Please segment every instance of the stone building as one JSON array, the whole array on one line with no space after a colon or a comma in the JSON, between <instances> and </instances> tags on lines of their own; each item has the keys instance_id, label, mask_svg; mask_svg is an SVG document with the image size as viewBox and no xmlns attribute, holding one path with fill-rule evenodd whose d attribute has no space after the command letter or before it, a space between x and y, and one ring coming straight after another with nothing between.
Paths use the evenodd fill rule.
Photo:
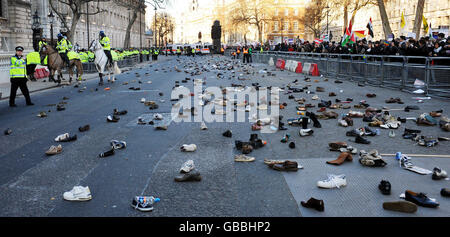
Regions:
<instances>
[{"instance_id":1,"label":"stone building","mask_svg":"<svg viewBox=\"0 0 450 237\"><path fill-rule=\"evenodd\" d=\"M32 40L31 17L31 0L0 0L0 54L9 52L13 52L15 47L18 45L20 45L28 49L32 48Z\"/></svg>"},{"instance_id":2,"label":"stone building","mask_svg":"<svg viewBox=\"0 0 450 237\"><path fill-rule=\"evenodd\" d=\"M302 23L301 18L304 13L305 9L305 1L297 0L273 0L273 4L270 10L272 20L265 25L267 38L265 38L274 44L283 42L287 43L291 42L292 43L298 38L304 38L304 26Z\"/></svg>"}]
</instances>

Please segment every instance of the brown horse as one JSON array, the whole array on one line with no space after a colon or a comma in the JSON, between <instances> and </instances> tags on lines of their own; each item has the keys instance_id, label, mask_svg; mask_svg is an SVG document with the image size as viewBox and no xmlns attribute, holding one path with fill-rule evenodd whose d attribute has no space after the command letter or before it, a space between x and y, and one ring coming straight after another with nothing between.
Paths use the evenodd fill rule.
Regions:
<instances>
[{"instance_id":1,"label":"brown horse","mask_svg":"<svg viewBox=\"0 0 450 237\"><path fill-rule=\"evenodd\" d=\"M49 76L50 80L56 83L60 84L62 79L64 80L62 73L62 68L64 68L65 64L65 63L59 54L52 46L48 45L45 46L40 50L41 59L46 57L47 55L48 57L48 67L50 71L50 75ZM74 65L77 69L77 77L80 82L83 74L83 69L82 65L81 60L77 59L74 59L69 61L69 76L70 78L69 83L73 82L72 81L73 75L73 71ZM55 81L54 76L57 71L58 73L58 79L59 80Z\"/></svg>"}]
</instances>

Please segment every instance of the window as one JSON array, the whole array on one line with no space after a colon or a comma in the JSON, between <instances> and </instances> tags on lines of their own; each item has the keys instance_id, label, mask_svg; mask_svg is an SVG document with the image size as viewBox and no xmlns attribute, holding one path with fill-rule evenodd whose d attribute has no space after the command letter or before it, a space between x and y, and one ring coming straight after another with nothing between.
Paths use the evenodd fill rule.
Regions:
<instances>
[{"instance_id":1,"label":"window","mask_svg":"<svg viewBox=\"0 0 450 237\"><path fill-rule=\"evenodd\" d=\"M278 16L278 9L275 9L275 14L273 15Z\"/></svg>"},{"instance_id":2,"label":"window","mask_svg":"<svg viewBox=\"0 0 450 237\"><path fill-rule=\"evenodd\" d=\"M278 31L279 25L277 21L275 22L274 23L274 31Z\"/></svg>"},{"instance_id":3,"label":"window","mask_svg":"<svg viewBox=\"0 0 450 237\"><path fill-rule=\"evenodd\" d=\"M298 16L298 9L295 9L294 11L294 15L297 16Z\"/></svg>"},{"instance_id":4,"label":"window","mask_svg":"<svg viewBox=\"0 0 450 237\"><path fill-rule=\"evenodd\" d=\"M289 10L288 9L284 9L284 15L287 16L288 16L289 12Z\"/></svg>"},{"instance_id":5,"label":"window","mask_svg":"<svg viewBox=\"0 0 450 237\"><path fill-rule=\"evenodd\" d=\"M287 22L284 22L283 30L289 30L289 22L285 21Z\"/></svg>"},{"instance_id":6,"label":"window","mask_svg":"<svg viewBox=\"0 0 450 237\"><path fill-rule=\"evenodd\" d=\"M294 24L294 30L297 31L298 31L299 27L298 21L295 21Z\"/></svg>"}]
</instances>

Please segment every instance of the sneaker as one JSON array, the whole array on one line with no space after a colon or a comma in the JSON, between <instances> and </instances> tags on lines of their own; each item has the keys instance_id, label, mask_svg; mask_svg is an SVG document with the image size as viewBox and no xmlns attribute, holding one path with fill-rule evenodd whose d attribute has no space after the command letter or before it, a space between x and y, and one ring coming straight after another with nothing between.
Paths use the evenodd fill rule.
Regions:
<instances>
[{"instance_id":1,"label":"sneaker","mask_svg":"<svg viewBox=\"0 0 450 237\"><path fill-rule=\"evenodd\" d=\"M110 143L113 148L117 150L118 149L122 149L126 148L126 143L127 142L123 141L112 140Z\"/></svg>"},{"instance_id":2,"label":"sneaker","mask_svg":"<svg viewBox=\"0 0 450 237\"><path fill-rule=\"evenodd\" d=\"M180 173L187 173L194 169L195 168L193 160L189 160L185 162L182 166L180 170Z\"/></svg>"},{"instance_id":3,"label":"sneaker","mask_svg":"<svg viewBox=\"0 0 450 237\"><path fill-rule=\"evenodd\" d=\"M332 188L339 188L347 185L346 178L344 174L340 175L335 175L331 174L330 176L329 174L327 180L319 181L317 182L317 186L321 188L331 189Z\"/></svg>"},{"instance_id":4,"label":"sneaker","mask_svg":"<svg viewBox=\"0 0 450 237\"><path fill-rule=\"evenodd\" d=\"M381 192L385 195L389 195L391 192L391 185L389 181L382 180L379 185L378 187Z\"/></svg>"},{"instance_id":5,"label":"sneaker","mask_svg":"<svg viewBox=\"0 0 450 237\"><path fill-rule=\"evenodd\" d=\"M387 210L394 211L409 213L413 213L417 211L417 205L411 202L407 201L397 201L393 202L384 202L383 205L383 209Z\"/></svg>"},{"instance_id":6,"label":"sneaker","mask_svg":"<svg viewBox=\"0 0 450 237\"><path fill-rule=\"evenodd\" d=\"M8 128L8 130L7 128L4 132L4 135L8 135L12 134L12 130Z\"/></svg>"},{"instance_id":7,"label":"sneaker","mask_svg":"<svg viewBox=\"0 0 450 237\"><path fill-rule=\"evenodd\" d=\"M63 198L68 201L87 201L92 199L91 193L89 187L75 186L73 189L63 194Z\"/></svg>"},{"instance_id":8,"label":"sneaker","mask_svg":"<svg viewBox=\"0 0 450 237\"><path fill-rule=\"evenodd\" d=\"M47 114L44 112L40 112L37 116L38 117L42 117L40 118L47 117Z\"/></svg>"},{"instance_id":9,"label":"sneaker","mask_svg":"<svg viewBox=\"0 0 450 237\"><path fill-rule=\"evenodd\" d=\"M142 117L139 117L137 123L137 124L142 125L146 125L147 124Z\"/></svg>"},{"instance_id":10,"label":"sneaker","mask_svg":"<svg viewBox=\"0 0 450 237\"><path fill-rule=\"evenodd\" d=\"M205 123L203 122L202 121L200 129L203 130L207 130L208 129Z\"/></svg>"},{"instance_id":11,"label":"sneaker","mask_svg":"<svg viewBox=\"0 0 450 237\"><path fill-rule=\"evenodd\" d=\"M114 115L126 115L127 114L127 110L119 111L117 110L119 109L114 109L113 113L114 111Z\"/></svg>"},{"instance_id":12,"label":"sneaker","mask_svg":"<svg viewBox=\"0 0 450 237\"><path fill-rule=\"evenodd\" d=\"M145 212L152 211L153 209L153 204L158 202L161 200L158 198L142 196L136 196L132 201L132 202L131 206L135 209Z\"/></svg>"},{"instance_id":13,"label":"sneaker","mask_svg":"<svg viewBox=\"0 0 450 237\"><path fill-rule=\"evenodd\" d=\"M247 156L243 154L239 155L236 155L234 159L237 162L251 162L255 160L255 158L250 156Z\"/></svg>"},{"instance_id":14,"label":"sneaker","mask_svg":"<svg viewBox=\"0 0 450 237\"><path fill-rule=\"evenodd\" d=\"M197 147L195 144L191 144L189 145L185 144L181 146L180 149L181 151L186 152L192 152L196 151Z\"/></svg>"},{"instance_id":15,"label":"sneaker","mask_svg":"<svg viewBox=\"0 0 450 237\"><path fill-rule=\"evenodd\" d=\"M223 136L231 138L232 137L232 133L231 130L228 130L222 134Z\"/></svg>"},{"instance_id":16,"label":"sneaker","mask_svg":"<svg viewBox=\"0 0 450 237\"><path fill-rule=\"evenodd\" d=\"M442 170L438 167L435 167L433 170L432 179L435 180L439 180L444 179L448 177L446 171Z\"/></svg>"},{"instance_id":17,"label":"sneaker","mask_svg":"<svg viewBox=\"0 0 450 237\"><path fill-rule=\"evenodd\" d=\"M158 114L154 114L153 119L156 120L162 120L163 118L163 116L161 114L157 113Z\"/></svg>"},{"instance_id":18,"label":"sneaker","mask_svg":"<svg viewBox=\"0 0 450 237\"><path fill-rule=\"evenodd\" d=\"M303 137L304 136L309 136L313 134L315 132L311 129L300 129L299 134L299 135Z\"/></svg>"},{"instance_id":19,"label":"sneaker","mask_svg":"<svg viewBox=\"0 0 450 237\"><path fill-rule=\"evenodd\" d=\"M77 135L75 135L71 137L70 136L64 139L61 139L60 142L69 142L77 140Z\"/></svg>"},{"instance_id":20,"label":"sneaker","mask_svg":"<svg viewBox=\"0 0 450 237\"><path fill-rule=\"evenodd\" d=\"M45 153L45 154L49 156L58 154L62 152L62 147L61 145L55 146L52 145Z\"/></svg>"},{"instance_id":21,"label":"sneaker","mask_svg":"<svg viewBox=\"0 0 450 237\"><path fill-rule=\"evenodd\" d=\"M55 138L55 141L58 142L59 142L68 138L69 138L69 133L65 133L65 134L60 135Z\"/></svg>"},{"instance_id":22,"label":"sneaker","mask_svg":"<svg viewBox=\"0 0 450 237\"><path fill-rule=\"evenodd\" d=\"M440 192L442 196L446 197L450 197L450 189L443 188L442 190L441 188L441 192Z\"/></svg>"}]
</instances>

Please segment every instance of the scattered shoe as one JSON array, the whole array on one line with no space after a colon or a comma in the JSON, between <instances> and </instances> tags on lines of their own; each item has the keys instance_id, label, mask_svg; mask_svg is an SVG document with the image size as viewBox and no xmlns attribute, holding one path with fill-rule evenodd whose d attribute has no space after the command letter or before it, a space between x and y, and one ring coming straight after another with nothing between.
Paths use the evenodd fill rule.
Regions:
<instances>
[{"instance_id":1,"label":"scattered shoe","mask_svg":"<svg viewBox=\"0 0 450 237\"><path fill-rule=\"evenodd\" d=\"M208 129L205 123L203 122L202 121L200 128L202 130L207 130Z\"/></svg>"},{"instance_id":2,"label":"scattered shoe","mask_svg":"<svg viewBox=\"0 0 450 237\"><path fill-rule=\"evenodd\" d=\"M63 139L60 139L59 142L69 142L77 140L77 135L72 135L74 136L70 136Z\"/></svg>"},{"instance_id":3,"label":"scattered shoe","mask_svg":"<svg viewBox=\"0 0 450 237\"><path fill-rule=\"evenodd\" d=\"M229 130L228 130L222 134L223 136L231 138L232 136L232 132Z\"/></svg>"},{"instance_id":4,"label":"scattered shoe","mask_svg":"<svg viewBox=\"0 0 450 237\"><path fill-rule=\"evenodd\" d=\"M45 154L49 156L58 154L62 152L62 147L61 145L55 146L52 145L45 153Z\"/></svg>"},{"instance_id":5,"label":"scattered shoe","mask_svg":"<svg viewBox=\"0 0 450 237\"><path fill-rule=\"evenodd\" d=\"M448 177L446 171L442 170L438 167L435 167L433 170L432 179L435 180L439 180L444 179Z\"/></svg>"},{"instance_id":6,"label":"scattered shoe","mask_svg":"<svg viewBox=\"0 0 450 237\"><path fill-rule=\"evenodd\" d=\"M70 137L69 133L65 133L65 134L60 135L55 138L54 140L57 142L59 142L66 139Z\"/></svg>"},{"instance_id":7,"label":"scattered shoe","mask_svg":"<svg viewBox=\"0 0 450 237\"><path fill-rule=\"evenodd\" d=\"M191 144L189 145L185 144L180 147L181 151L186 152L192 152L196 151L197 147L195 144Z\"/></svg>"},{"instance_id":8,"label":"scattered shoe","mask_svg":"<svg viewBox=\"0 0 450 237\"><path fill-rule=\"evenodd\" d=\"M113 148L114 149L119 150L117 149L122 149L126 148L126 144L127 145L125 141L122 141L112 140L110 143Z\"/></svg>"},{"instance_id":9,"label":"scattered shoe","mask_svg":"<svg viewBox=\"0 0 450 237\"><path fill-rule=\"evenodd\" d=\"M356 136L355 141L356 143L363 144L370 144L370 140L369 142L366 138L365 140L362 136Z\"/></svg>"},{"instance_id":10,"label":"scattered shoe","mask_svg":"<svg viewBox=\"0 0 450 237\"><path fill-rule=\"evenodd\" d=\"M346 178L344 174L340 175L335 175L331 174L330 176L329 174L327 180L319 181L317 182L317 186L321 188L331 189L334 188L339 188L347 185Z\"/></svg>"},{"instance_id":11,"label":"scattered shoe","mask_svg":"<svg viewBox=\"0 0 450 237\"><path fill-rule=\"evenodd\" d=\"M297 171L299 168L299 166L297 162L293 161L288 161L288 160L283 163L280 164L276 164L272 163L268 165L269 167L270 168L271 168L278 171Z\"/></svg>"},{"instance_id":12,"label":"scattered shoe","mask_svg":"<svg viewBox=\"0 0 450 237\"><path fill-rule=\"evenodd\" d=\"M41 117L42 118L47 117L47 114L44 112L40 112L37 116L37 117Z\"/></svg>"},{"instance_id":13,"label":"scattered shoe","mask_svg":"<svg viewBox=\"0 0 450 237\"><path fill-rule=\"evenodd\" d=\"M441 188L441 192L440 192L442 196L446 197L450 197L450 189L443 188L442 190Z\"/></svg>"},{"instance_id":14,"label":"scattered shoe","mask_svg":"<svg viewBox=\"0 0 450 237\"><path fill-rule=\"evenodd\" d=\"M382 180L379 185L378 187L379 189L382 193L382 194L386 195L390 195L391 191L391 185L389 181Z\"/></svg>"},{"instance_id":15,"label":"scattered shoe","mask_svg":"<svg viewBox=\"0 0 450 237\"><path fill-rule=\"evenodd\" d=\"M330 161L325 162L328 164L336 165L340 165L344 163L346 161L352 161L353 159L352 160L352 155L350 153L346 152L342 152L338 157L336 160Z\"/></svg>"},{"instance_id":16,"label":"scattered shoe","mask_svg":"<svg viewBox=\"0 0 450 237\"><path fill-rule=\"evenodd\" d=\"M144 212L148 212L153 210L154 209L153 204L158 202L161 200L158 198L143 196L136 196L132 201L131 206L135 209Z\"/></svg>"},{"instance_id":17,"label":"scattered shoe","mask_svg":"<svg viewBox=\"0 0 450 237\"><path fill-rule=\"evenodd\" d=\"M370 167L385 167L387 164L382 158L379 154L377 150L372 150L369 152L367 152L363 150L361 150L359 154L360 158L359 161L362 165Z\"/></svg>"},{"instance_id":18,"label":"scattered shoe","mask_svg":"<svg viewBox=\"0 0 450 237\"><path fill-rule=\"evenodd\" d=\"M114 115L126 115L127 114L127 110L119 111L116 109L114 109Z\"/></svg>"},{"instance_id":19,"label":"scattered shoe","mask_svg":"<svg viewBox=\"0 0 450 237\"><path fill-rule=\"evenodd\" d=\"M255 160L255 158L253 157L247 156L243 154L239 155L236 155L234 159L237 162L251 162Z\"/></svg>"},{"instance_id":20,"label":"scattered shoe","mask_svg":"<svg viewBox=\"0 0 450 237\"><path fill-rule=\"evenodd\" d=\"M289 144L289 148L294 149L295 148L295 144L296 143L292 142L290 143Z\"/></svg>"},{"instance_id":21,"label":"scattered shoe","mask_svg":"<svg viewBox=\"0 0 450 237\"><path fill-rule=\"evenodd\" d=\"M90 125L84 125L86 126L79 127L79 131L81 132L85 132L89 130L90 129Z\"/></svg>"},{"instance_id":22,"label":"scattered shoe","mask_svg":"<svg viewBox=\"0 0 450 237\"><path fill-rule=\"evenodd\" d=\"M436 202L427 197L426 194L422 193L416 193L409 190L406 190L405 193L405 200L408 201L415 203L417 205L425 207L434 208L438 207L439 205L440 204Z\"/></svg>"},{"instance_id":23,"label":"scattered shoe","mask_svg":"<svg viewBox=\"0 0 450 237\"><path fill-rule=\"evenodd\" d=\"M411 202L407 201L395 201L393 202L384 202L383 205L383 209L393 211L403 212L408 213L412 213L416 212L418 208L417 205Z\"/></svg>"},{"instance_id":24,"label":"scattered shoe","mask_svg":"<svg viewBox=\"0 0 450 237\"><path fill-rule=\"evenodd\" d=\"M108 151L100 154L99 157L103 158L106 157L111 156L115 154L115 150L112 146L111 150Z\"/></svg>"},{"instance_id":25,"label":"scattered shoe","mask_svg":"<svg viewBox=\"0 0 450 237\"><path fill-rule=\"evenodd\" d=\"M196 170L192 170L192 171L177 176L173 179L177 182L195 181L201 181L202 178L201 177L200 172Z\"/></svg>"},{"instance_id":26,"label":"scattered shoe","mask_svg":"<svg viewBox=\"0 0 450 237\"><path fill-rule=\"evenodd\" d=\"M8 130L7 128L4 132L4 135L8 135L12 134L12 130L8 128Z\"/></svg>"},{"instance_id":27,"label":"scattered shoe","mask_svg":"<svg viewBox=\"0 0 450 237\"><path fill-rule=\"evenodd\" d=\"M117 122L121 119L120 118L114 115L112 116L107 116L107 122Z\"/></svg>"},{"instance_id":28,"label":"scattered shoe","mask_svg":"<svg viewBox=\"0 0 450 237\"><path fill-rule=\"evenodd\" d=\"M73 189L63 194L63 198L68 201L87 201L92 199L91 193L89 187L75 186Z\"/></svg>"},{"instance_id":29,"label":"scattered shoe","mask_svg":"<svg viewBox=\"0 0 450 237\"><path fill-rule=\"evenodd\" d=\"M307 202L301 201L301 204L303 207L316 209L318 211L323 212L324 210L324 204L323 200L319 200L314 198L310 198Z\"/></svg>"},{"instance_id":30,"label":"scattered shoe","mask_svg":"<svg viewBox=\"0 0 450 237\"><path fill-rule=\"evenodd\" d=\"M195 168L193 160L189 160L185 162L180 169L180 173L189 173L191 171Z\"/></svg>"}]
</instances>

